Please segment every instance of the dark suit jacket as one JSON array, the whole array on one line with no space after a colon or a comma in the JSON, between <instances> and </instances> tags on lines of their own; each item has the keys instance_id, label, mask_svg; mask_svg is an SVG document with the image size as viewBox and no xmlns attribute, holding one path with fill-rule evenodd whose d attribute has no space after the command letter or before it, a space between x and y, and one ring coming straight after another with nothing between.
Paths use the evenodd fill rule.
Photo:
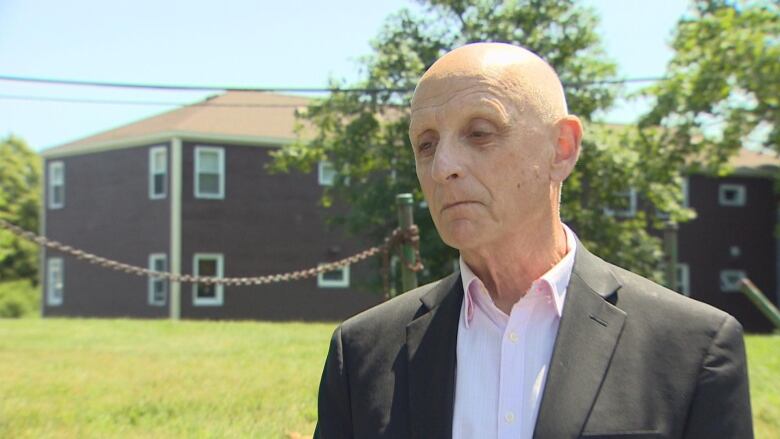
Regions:
<instances>
[{"instance_id":1,"label":"dark suit jacket","mask_svg":"<svg viewBox=\"0 0 780 439\"><path fill-rule=\"evenodd\" d=\"M599 259L579 244L533 437L539 439L596 438L752 438L752 425L744 348L740 324L728 314L685 297ZM319 418L314 438L451 438L455 386L456 340L463 293L461 278L456 274L416 289L346 320L333 335L319 390Z\"/></svg>"}]
</instances>

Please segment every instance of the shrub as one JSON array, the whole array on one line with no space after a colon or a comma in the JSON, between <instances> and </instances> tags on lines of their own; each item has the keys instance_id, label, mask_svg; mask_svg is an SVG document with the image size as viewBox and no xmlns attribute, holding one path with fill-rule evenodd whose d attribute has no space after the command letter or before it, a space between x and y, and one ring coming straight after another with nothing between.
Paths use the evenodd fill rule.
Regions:
<instances>
[{"instance_id":1,"label":"shrub","mask_svg":"<svg viewBox=\"0 0 780 439\"><path fill-rule=\"evenodd\" d=\"M40 302L39 291L29 280L24 279L18 280L0 282L0 318L12 318L31 317L39 314Z\"/></svg>"}]
</instances>

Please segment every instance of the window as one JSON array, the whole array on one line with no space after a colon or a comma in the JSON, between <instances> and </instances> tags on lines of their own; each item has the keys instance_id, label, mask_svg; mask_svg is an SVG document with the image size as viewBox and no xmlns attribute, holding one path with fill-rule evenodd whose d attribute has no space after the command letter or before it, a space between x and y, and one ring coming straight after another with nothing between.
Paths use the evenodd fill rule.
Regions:
<instances>
[{"instance_id":1,"label":"window","mask_svg":"<svg viewBox=\"0 0 780 439\"><path fill-rule=\"evenodd\" d=\"M151 148L149 152L149 195L150 199L163 199L166 195L167 177L167 149L163 146Z\"/></svg>"},{"instance_id":2,"label":"window","mask_svg":"<svg viewBox=\"0 0 780 439\"><path fill-rule=\"evenodd\" d=\"M677 287L679 292L686 296L690 296L690 269L688 264L684 263L679 263L676 265Z\"/></svg>"},{"instance_id":3,"label":"window","mask_svg":"<svg viewBox=\"0 0 780 439\"><path fill-rule=\"evenodd\" d=\"M727 269L720 272L720 287L722 292L740 292L740 280L747 277L746 272L742 270Z\"/></svg>"},{"instance_id":4,"label":"window","mask_svg":"<svg viewBox=\"0 0 780 439\"><path fill-rule=\"evenodd\" d=\"M199 146L195 148L195 197L209 199L224 199L225 176L224 163L224 148Z\"/></svg>"},{"instance_id":5,"label":"window","mask_svg":"<svg viewBox=\"0 0 780 439\"><path fill-rule=\"evenodd\" d=\"M332 186L334 183L336 175L336 170L332 163L328 161L320 161L318 165L318 181L321 186Z\"/></svg>"},{"instance_id":6,"label":"window","mask_svg":"<svg viewBox=\"0 0 780 439\"><path fill-rule=\"evenodd\" d=\"M48 305L52 306L61 305L63 302L64 278L64 274L63 259L58 257L52 257L47 260L47 279L46 300Z\"/></svg>"},{"instance_id":7,"label":"window","mask_svg":"<svg viewBox=\"0 0 780 439\"><path fill-rule=\"evenodd\" d=\"M150 276L148 279L148 299L149 305L158 306L162 306L166 304L168 292L168 281L160 278L155 278ZM167 258L165 254L150 254L148 269L158 272L163 272L167 271Z\"/></svg>"},{"instance_id":8,"label":"window","mask_svg":"<svg viewBox=\"0 0 780 439\"><path fill-rule=\"evenodd\" d=\"M635 216L637 207L637 194L635 189L631 188L627 190L619 192L615 195L618 201L619 207L614 208L612 207L605 207L604 211L606 215L620 217L631 217Z\"/></svg>"},{"instance_id":9,"label":"window","mask_svg":"<svg viewBox=\"0 0 780 439\"><path fill-rule=\"evenodd\" d=\"M223 254L203 254L194 254L193 269L193 274L196 276L223 277ZM193 301L194 305L203 305L207 306L212 305L219 306L223 304L223 285L199 283L193 285Z\"/></svg>"},{"instance_id":10,"label":"window","mask_svg":"<svg viewBox=\"0 0 780 439\"><path fill-rule=\"evenodd\" d=\"M719 199L719 204L722 206L731 206L735 207L744 206L746 202L746 189L744 185L732 184L721 184L719 187L719 191L718 195Z\"/></svg>"},{"instance_id":11,"label":"window","mask_svg":"<svg viewBox=\"0 0 780 439\"><path fill-rule=\"evenodd\" d=\"M61 161L57 161L49 163L48 171L49 201L48 205L50 209L64 208L64 163Z\"/></svg>"},{"instance_id":12,"label":"window","mask_svg":"<svg viewBox=\"0 0 780 439\"><path fill-rule=\"evenodd\" d=\"M344 288L349 287L349 265L334 270L318 273L317 283L318 287L325 288Z\"/></svg>"}]
</instances>

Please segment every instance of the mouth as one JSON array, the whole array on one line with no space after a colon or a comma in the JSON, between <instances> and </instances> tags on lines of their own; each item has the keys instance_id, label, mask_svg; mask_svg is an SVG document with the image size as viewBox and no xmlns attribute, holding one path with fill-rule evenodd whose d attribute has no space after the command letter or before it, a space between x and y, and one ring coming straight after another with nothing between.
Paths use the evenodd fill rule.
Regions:
<instances>
[{"instance_id":1,"label":"mouth","mask_svg":"<svg viewBox=\"0 0 780 439\"><path fill-rule=\"evenodd\" d=\"M446 211L446 210L460 206L462 206L472 204L477 204L477 202L475 201L470 201L466 200L468 201L459 201L445 204L441 211L442 212Z\"/></svg>"}]
</instances>

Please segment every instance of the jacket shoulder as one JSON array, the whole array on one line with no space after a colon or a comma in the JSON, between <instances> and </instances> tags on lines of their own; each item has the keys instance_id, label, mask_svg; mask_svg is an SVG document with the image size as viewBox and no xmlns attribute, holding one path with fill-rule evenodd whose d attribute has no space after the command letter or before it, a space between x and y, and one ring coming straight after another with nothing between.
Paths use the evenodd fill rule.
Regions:
<instances>
[{"instance_id":1,"label":"jacket shoulder","mask_svg":"<svg viewBox=\"0 0 780 439\"><path fill-rule=\"evenodd\" d=\"M621 286L617 293L618 297L616 305L628 313L635 315L644 315L654 319L664 315L659 321L677 321L676 326L684 325L703 326L711 330L718 328L727 320L737 320L729 314L715 307L691 298L667 288L639 275L612 264L607 263L609 268L618 280Z\"/></svg>"},{"instance_id":2,"label":"jacket shoulder","mask_svg":"<svg viewBox=\"0 0 780 439\"><path fill-rule=\"evenodd\" d=\"M341 324L342 333L347 334L370 332L385 331L399 328L405 330L406 325L428 309L423 302L423 298L437 288L450 286L459 276L458 272L444 278L421 286L402 294L362 312L348 319Z\"/></svg>"}]
</instances>

